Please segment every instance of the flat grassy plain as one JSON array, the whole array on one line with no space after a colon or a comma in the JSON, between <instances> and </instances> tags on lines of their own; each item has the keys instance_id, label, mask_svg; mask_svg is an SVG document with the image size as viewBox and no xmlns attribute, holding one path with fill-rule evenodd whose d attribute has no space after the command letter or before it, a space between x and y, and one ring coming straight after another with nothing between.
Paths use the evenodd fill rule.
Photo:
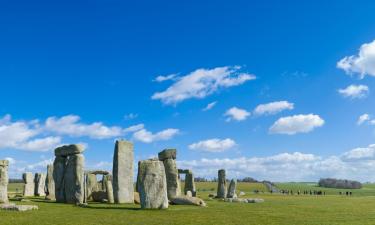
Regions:
<instances>
[{"instance_id":1,"label":"flat grassy plain","mask_svg":"<svg viewBox=\"0 0 375 225\"><path fill-rule=\"evenodd\" d=\"M166 210L140 210L140 206L131 204L113 205L91 203L88 208L82 208L71 205L49 202L36 198L31 198L31 202L14 202L18 204L35 204L39 206L39 211L19 212L8 212L0 211L0 225L14 224L19 225L25 224L29 225L38 224L78 224L83 225L88 224L92 225L101 224L158 224L162 225L171 224L213 224L218 225L259 224L270 225L274 224L287 225L334 225L338 224L359 225L375 224L375 196L370 196L371 192L365 192L370 195L355 195L351 197L335 195L317 196L306 196L271 194L253 194L252 190L263 188L261 184L247 183L238 183L238 191L246 191L246 197L261 198L266 199L264 203L255 204L235 203L227 203L207 198L209 193L214 193L216 189L216 183L204 182L206 183L197 183L198 195L205 200L208 206L204 208L192 206L171 206ZM13 184L9 186L10 192L14 191L20 185ZM296 183L277 184L279 185L296 185Z\"/></svg>"}]
</instances>

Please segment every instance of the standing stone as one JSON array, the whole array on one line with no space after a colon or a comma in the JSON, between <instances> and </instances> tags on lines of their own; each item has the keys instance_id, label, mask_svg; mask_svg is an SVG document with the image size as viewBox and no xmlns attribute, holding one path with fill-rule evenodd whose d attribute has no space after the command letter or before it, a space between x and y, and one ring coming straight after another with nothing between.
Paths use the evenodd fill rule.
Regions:
<instances>
[{"instance_id":1,"label":"standing stone","mask_svg":"<svg viewBox=\"0 0 375 225\"><path fill-rule=\"evenodd\" d=\"M45 184L46 194L47 194L46 199L51 200L55 200L55 185L53 177L53 165L48 165L47 168L47 175Z\"/></svg>"},{"instance_id":2,"label":"standing stone","mask_svg":"<svg viewBox=\"0 0 375 225\"><path fill-rule=\"evenodd\" d=\"M172 199L176 197L181 195L181 188L176 161L176 149L166 149L164 150L158 154L159 160L163 161L163 162L165 169L166 174L167 186L168 199Z\"/></svg>"},{"instance_id":3,"label":"standing stone","mask_svg":"<svg viewBox=\"0 0 375 225\"><path fill-rule=\"evenodd\" d=\"M218 185L217 194L217 198L225 198L227 193L226 180L225 170L223 169L222 169L218 171Z\"/></svg>"},{"instance_id":4,"label":"standing stone","mask_svg":"<svg viewBox=\"0 0 375 225\"><path fill-rule=\"evenodd\" d=\"M46 175L43 173L36 173L34 179L35 188L34 193L35 196L45 196L45 189Z\"/></svg>"},{"instance_id":5,"label":"standing stone","mask_svg":"<svg viewBox=\"0 0 375 225\"><path fill-rule=\"evenodd\" d=\"M29 197L34 196L34 190L35 186L33 180L33 174L30 172L26 172L28 173L23 173L23 180L25 184L24 186L23 195L25 197Z\"/></svg>"},{"instance_id":6,"label":"standing stone","mask_svg":"<svg viewBox=\"0 0 375 225\"><path fill-rule=\"evenodd\" d=\"M84 156L81 154L75 154L77 155L73 155L69 156L64 175L64 179L65 199L66 203L68 203L83 204L85 200L84 179Z\"/></svg>"},{"instance_id":7,"label":"standing stone","mask_svg":"<svg viewBox=\"0 0 375 225\"><path fill-rule=\"evenodd\" d=\"M164 209L168 208L168 204L167 187L165 171L164 166L162 162L156 159L151 159L149 160L145 160L140 162L139 167L139 190L141 206L142 209Z\"/></svg>"},{"instance_id":8,"label":"standing stone","mask_svg":"<svg viewBox=\"0 0 375 225\"><path fill-rule=\"evenodd\" d=\"M112 204L114 203L113 188L111 180L107 179L106 181L105 179L105 183L107 194L108 203Z\"/></svg>"},{"instance_id":9,"label":"standing stone","mask_svg":"<svg viewBox=\"0 0 375 225\"><path fill-rule=\"evenodd\" d=\"M134 196L133 175L133 162L134 158L133 143L121 140L117 140L115 146L113 164L113 187L114 197L115 203L134 203Z\"/></svg>"},{"instance_id":10,"label":"standing stone","mask_svg":"<svg viewBox=\"0 0 375 225\"><path fill-rule=\"evenodd\" d=\"M53 173L53 177L55 185L55 192L56 202L63 203L65 202L65 198L64 181L64 176L67 159L66 157L60 156L56 156L54 162L53 167L54 165Z\"/></svg>"},{"instance_id":11,"label":"standing stone","mask_svg":"<svg viewBox=\"0 0 375 225\"><path fill-rule=\"evenodd\" d=\"M8 201L8 195L7 191L9 179L8 176L8 169L9 161L7 160L0 160L0 203L7 203Z\"/></svg>"},{"instance_id":12,"label":"standing stone","mask_svg":"<svg viewBox=\"0 0 375 225\"><path fill-rule=\"evenodd\" d=\"M196 190L194 178L193 172L190 170L188 170L185 176L185 183L184 192L186 196L187 194L187 193L189 190L194 198L196 195Z\"/></svg>"},{"instance_id":13,"label":"standing stone","mask_svg":"<svg viewBox=\"0 0 375 225\"><path fill-rule=\"evenodd\" d=\"M235 198L236 196L236 191L237 181L234 179L232 179L229 186L227 196L227 198Z\"/></svg>"},{"instance_id":14,"label":"standing stone","mask_svg":"<svg viewBox=\"0 0 375 225\"><path fill-rule=\"evenodd\" d=\"M86 192L87 200L93 200L92 197L92 193L95 192L99 191L98 188L98 184L96 175L91 173L87 173L89 174L86 174Z\"/></svg>"}]
</instances>

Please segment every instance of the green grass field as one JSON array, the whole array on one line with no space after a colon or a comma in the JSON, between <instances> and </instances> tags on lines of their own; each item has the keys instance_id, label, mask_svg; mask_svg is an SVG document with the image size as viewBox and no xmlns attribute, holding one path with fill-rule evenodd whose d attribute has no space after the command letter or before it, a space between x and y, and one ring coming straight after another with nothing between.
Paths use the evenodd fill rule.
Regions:
<instances>
[{"instance_id":1,"label":"green grass field","mask_svg":"<svg viewBox=\"0 0 375 225\"><path fill-rule=\"evenodd\" d=\"M262 184L239 183L237 190L247 192L246 197L255 197L264 198L266 202L257 204L233 203L227 203L216 200L209 200L208 193L215 193L217 183L197 183L199 197L205 199L208 206L204 208L191 206L172 206L167 210L140 210L138 205L126 204L122 205L90 204L88 208L82 208L70 205L45 202L37 198L31 198L32 202L15 202L19 204L35 204L39 206L39 211L19 212L8 212L0 211L0 225L16 224L20 225L25 224L29 225L38 224L91 224L143 224L213 224L217 225L224 224L261 224L270 225L274 224L287 225L301 225L305 224L318 225L333 225L338 224L357 225L375 224L375 196L371 196L375 189L375 185L369 185L351 197L335 195L319 196L306 196L271 194L253 194L252 190L264 188ZM285 183L276 185L283 187L296 188L309 187L315 184L301 183ZM10 192L21 187L13 183L9 188ZM332 189L332 193L339 192Z\"/></svg>"}]
</instances>

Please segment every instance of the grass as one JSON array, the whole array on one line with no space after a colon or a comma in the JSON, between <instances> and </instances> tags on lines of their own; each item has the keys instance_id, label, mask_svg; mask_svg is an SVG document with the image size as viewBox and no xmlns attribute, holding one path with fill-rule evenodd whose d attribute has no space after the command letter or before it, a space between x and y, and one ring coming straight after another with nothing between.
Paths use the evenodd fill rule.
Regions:
<instances>
[{"instance_id":1,"label":"grass","mask_svg":"<svg viewBox=\"0 0 375 225\"><path fill-rule=\"evenodd\" d=\"M227 203L216 200L209 200L208 194L213 193L212 188L216 189L216 183L197 183L198 195L207 201L208 207L204 208L191 206L172 206L167 210L140 210L138 205L126 204L122 205L90 204L88 208L81 208L71 205L46 202L37 198L32 198L30 203L17 202L17 204L37 204L40 210L20 213L0 211L0 225L16 224L20 225L25 224L29 225L38 224L71 224L75 225L118 224L161 224L165 225L172 224L203 224L208 225L213 224L218 225L223 224L230 225L234 224L301 225L346 225L361 225L374 224L375 218L375 196L356 195L352 197L334 195L322 196L306 196L271 194L253 194L252 190L264 188L258 184L238 183L238 190L245 191L247 197L257 197L266 199L264 203L254 204ZM298 185L314 185L302 183L288 183L277 185L288 187L302 187ZM365 188L362 193L371 194ZM370 191L375 186L371 185L367 187Z\"/></svg>"}]
</instances>

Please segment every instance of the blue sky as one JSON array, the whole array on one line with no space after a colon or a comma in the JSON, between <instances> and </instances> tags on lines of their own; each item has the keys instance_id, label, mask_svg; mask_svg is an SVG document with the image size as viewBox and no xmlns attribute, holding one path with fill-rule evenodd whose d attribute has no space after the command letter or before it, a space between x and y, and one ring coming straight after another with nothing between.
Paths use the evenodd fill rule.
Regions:
<instances>
[{"instance_id":1,"label":"blue sky","mask_svg":"<svg viewBox=\"0 0 375 225\"><path fill-rule=\"evenodd\" d=\"M314 180L325 176L375 181L375 127L375 110L373 88L375 84L375 20L373 16L375 5L372 1L315 1L310 3L298 1L190 1L185 3L173 1L140 1L136 3L128 1L6 1L0 2L0 78L0 158L7 158L11 160L10 175L16 177L25 171L43 171L53 157L53 148L64 143L83 143L88 146L85 154L87 168L111 169L114 139L123 138L134 141L136 160L150 158L166 147L178 148L178 166L193 169L198 176L214 177L220 168L226 168L230 177L252 176L258 179L283 180Z\"/></svg>"}]
</instances>

